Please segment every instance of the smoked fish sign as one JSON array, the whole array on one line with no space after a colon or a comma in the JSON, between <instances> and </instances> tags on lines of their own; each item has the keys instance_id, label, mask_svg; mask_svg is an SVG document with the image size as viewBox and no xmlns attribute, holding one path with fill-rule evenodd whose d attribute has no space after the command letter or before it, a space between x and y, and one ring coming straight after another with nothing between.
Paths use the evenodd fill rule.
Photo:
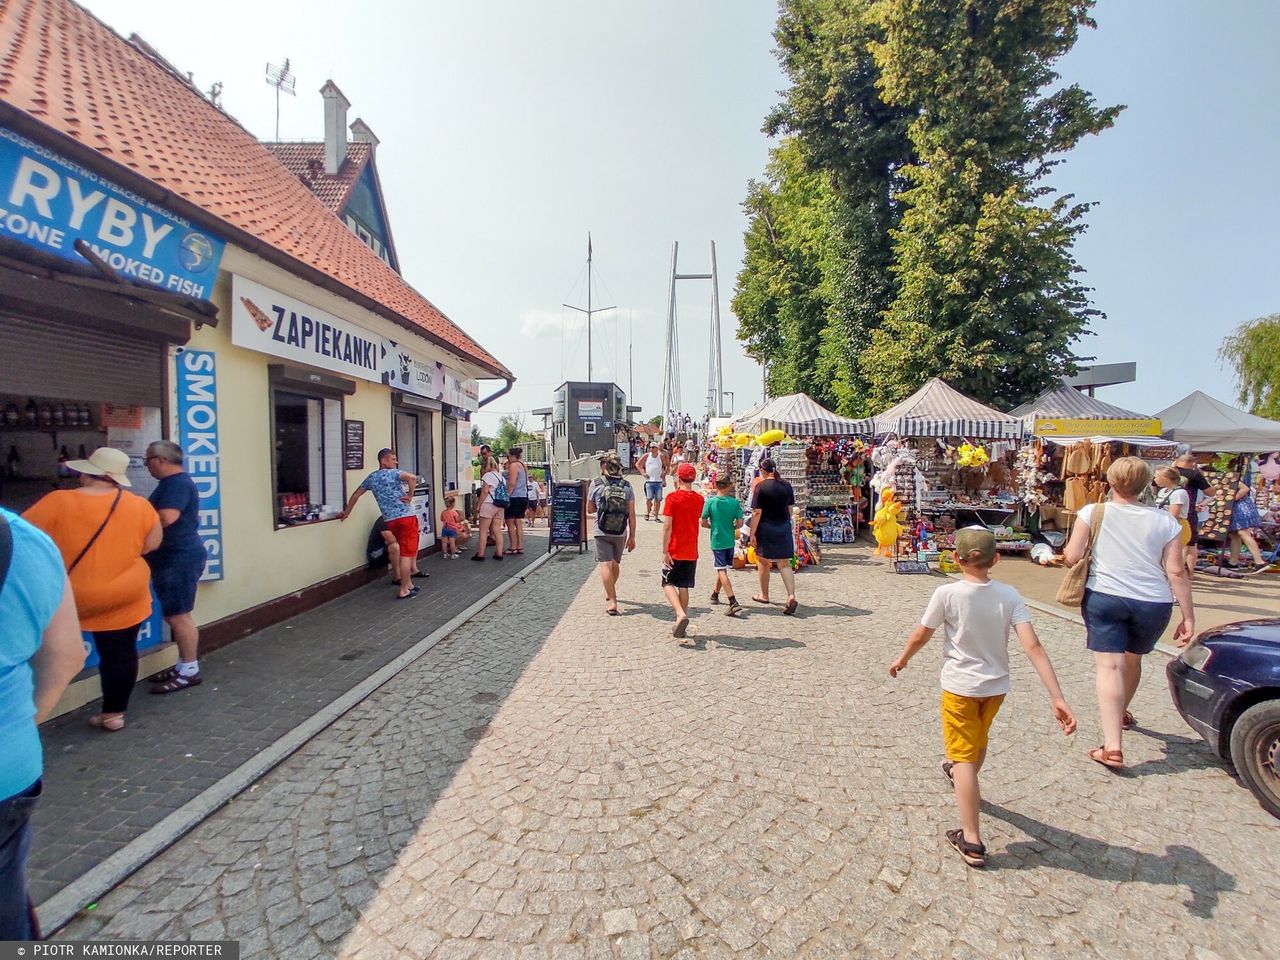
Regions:
<instances>
[{"instance_id":1,"label":"smoked fish sign","mask_svg":"<svg viewBox=\"0 0 1280 960\"><path fill-rule=\"evenodd\" d=\"M8 128L0 126L0 235L69 261L85 264L84 258L74 249L75 240L82 240L117 273L186 297L210 299L225 246L224 240L192 225L188 220L124 188Z\"/></svg>"}]
</instances>

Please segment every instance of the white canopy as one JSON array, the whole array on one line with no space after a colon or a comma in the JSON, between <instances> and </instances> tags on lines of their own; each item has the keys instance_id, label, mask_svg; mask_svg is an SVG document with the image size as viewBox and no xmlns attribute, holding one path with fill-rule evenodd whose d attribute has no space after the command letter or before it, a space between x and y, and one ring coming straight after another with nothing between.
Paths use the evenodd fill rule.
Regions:
<instances>
[{"instance_id":1,"label":"white canopy","mask_svg":"<svg viewBox=\"0 0 1280 960\"><path fill-rule=\"evenodd\" d=\"M1211 397L1201 391L1195 391L1182 400L1158 414L1164 429L1163 436L1168 440L1189 444L1195 452L1210 452L1254 453L1280 450L1280 422L1251 414Z\"/></svg>"},{"instance_id":2,"label":"white canopy","mask_svg":"<svg viewBox=\"0 0 1280 960\"><path fill-rule=\"evenodd\" d=\"M733 425L734 431L757 434L773 429L782 429L793 435L800 436L872 435L871 421L843 417L827 409L804 394L792 394L772 399L736 418Z\"/></svg>"},{"instance_id":3,"label":"white canopy","mask_svg":"<svg viewBox=\"0 0 1280 960\"><path fill-rule=\"evenodd\" d=\"M929 381L907 399L873 418L875 433L879 435L895 433L901 436L930 437L957 437L991 439L1020 439L1024 431L1022 419L999 411L959 392L940 379L935 378Z\"/></svg>"}]
</instances>

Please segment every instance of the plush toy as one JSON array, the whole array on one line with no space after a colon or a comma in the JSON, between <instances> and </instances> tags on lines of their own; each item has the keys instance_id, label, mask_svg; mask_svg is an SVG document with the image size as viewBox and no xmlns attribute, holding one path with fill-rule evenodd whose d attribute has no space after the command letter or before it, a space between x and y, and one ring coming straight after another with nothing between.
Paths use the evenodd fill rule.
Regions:
<instances>
[{"instance_id":1,"label":"plush toy","mask_svg":"<svg viewBox=\"0 0 1280 960\"><path fill-rule=\"evenodd\" d=\"M959 466L965 468L976 468L985 467L989 461L989 457L984 448L980 446L974 446L966 442L960 445L955 451L955 463Z\"/></svg>"},{"instance_id":2,"label":"plush toy","mask_svg":"<svg viewBox=\"0 0 1280 960\"><path fill-rule=\"evenodd\" d=\"M889 487L884 487L881 492L880 505L875 514L872 525L873 533L878 545L874 555L892 558L895 545L903 531L901 520L903 513L902 505L897 501L895 491Z\"/></svg>"},{"instance_id":3,"label":"plush toy","mask_svg":"<svg viewBox=\"0 0 1280 960\"><path fill-rule=\"evenodd\" d=\"M780 442L786 438L786 431L779 429L773 429L759 434L755 439L757 444L763 447L767 447Z\"/></svg>"}]
</instances>

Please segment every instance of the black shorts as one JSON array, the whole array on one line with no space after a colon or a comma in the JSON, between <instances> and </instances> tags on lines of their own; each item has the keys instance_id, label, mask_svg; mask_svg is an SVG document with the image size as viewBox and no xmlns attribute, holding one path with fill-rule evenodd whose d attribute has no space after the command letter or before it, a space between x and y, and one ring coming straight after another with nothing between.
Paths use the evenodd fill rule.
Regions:
<instances>
[{"instance_id":1,"label":"black shorts","mask_svg":"<svg viewBox=\"0 0 1280 960\"><path fill-rule=\"evenodd\" d=\"M670 586L680 589L690 589L694 587L697 564L697 560L674 560L672 566L663 568L662 577L662 583L664 587Z\"/></svg>"},{"instance_id":2,"label":"black shorts","mask_svg":"<svg viewBox=\"0 0 1280 960\"><path fill-rule=\"evenodd\" d=\"M511 497L508 505L503 512L506 519L519 519L524 518L528 508L528 497Z\"/></svg>"}]
</instances>

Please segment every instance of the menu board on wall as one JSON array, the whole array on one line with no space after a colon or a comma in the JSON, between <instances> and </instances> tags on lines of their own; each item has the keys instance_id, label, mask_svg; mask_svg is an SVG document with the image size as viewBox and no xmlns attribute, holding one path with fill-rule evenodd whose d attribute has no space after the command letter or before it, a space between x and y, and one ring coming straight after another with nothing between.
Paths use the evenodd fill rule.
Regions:
<instances>
[{"instance_id":1,"label":"menu board on wall","mask_svg":"<svg viewBox=\"0 0 1280 960\"><path fill-rule=\"evenodd\" d=\"M343 420L343 431L344 466L345 470L364 470L364 431L365 423L361 420Z\"/></svg>"}]
</instances>

